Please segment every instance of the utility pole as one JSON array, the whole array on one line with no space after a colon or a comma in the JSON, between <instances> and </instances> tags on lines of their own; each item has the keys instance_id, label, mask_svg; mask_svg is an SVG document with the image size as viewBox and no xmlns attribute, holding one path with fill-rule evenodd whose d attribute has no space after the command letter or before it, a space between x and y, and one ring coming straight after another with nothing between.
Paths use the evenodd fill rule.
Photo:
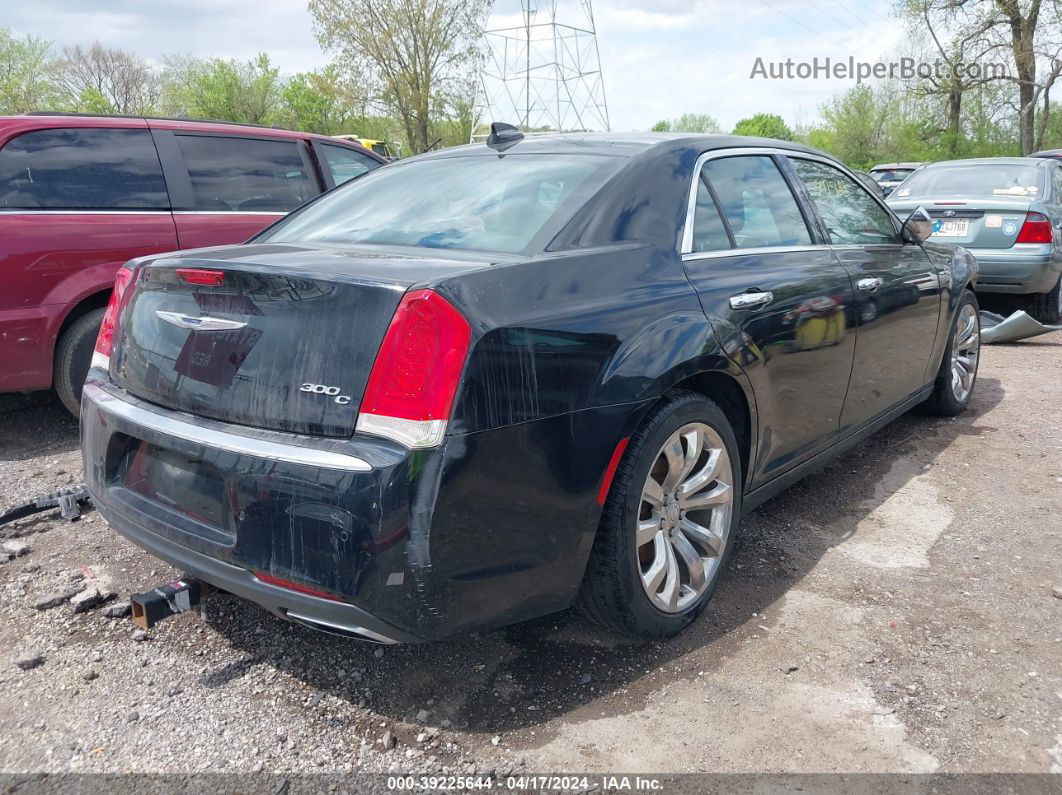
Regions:
<instances>
[{"instance_id":1,"label":"utility pole","mask_svg":"<svg viewBox=\"0 0 1062 795\"><path fill-rule=\"evenodd\" d=\"M609 129L609 120L591 0L519 0L519 24L505 24L517 21L515 0L495 0L490 17L482 32L482 66L477 85L471 141L484 140L491 122L502 121L520 124L527 132L558 132Z\"/></svg>"}]
</instances>

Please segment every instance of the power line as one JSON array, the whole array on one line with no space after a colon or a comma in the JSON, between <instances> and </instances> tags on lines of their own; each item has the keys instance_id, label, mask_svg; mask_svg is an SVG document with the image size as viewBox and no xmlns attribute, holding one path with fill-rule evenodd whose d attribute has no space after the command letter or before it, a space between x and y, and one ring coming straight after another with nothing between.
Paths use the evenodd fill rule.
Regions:
<instances>
[{"instance_id":1,"label":"power line","mask_svg":"<svg viewBox=\"0 0 1062 795\"><path fill-rule=\"evenodd\" d=\"M814 35L822 35L820 31L812 29L799 20L775 6L767 0L760 0L760 2L775 12L785 17L803 29Z\"/></svg>"}]
</instances>

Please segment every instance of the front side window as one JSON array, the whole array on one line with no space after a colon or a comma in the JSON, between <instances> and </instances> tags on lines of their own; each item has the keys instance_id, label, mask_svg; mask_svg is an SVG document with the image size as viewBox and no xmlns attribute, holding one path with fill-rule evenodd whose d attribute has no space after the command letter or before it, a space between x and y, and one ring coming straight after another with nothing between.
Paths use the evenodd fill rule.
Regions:
<instances>
[{"instance_id":1,"label":"front side window","mask_svg":"<svg viewBox=\"0 0 1062 795\"><path fill-rule=\"evenodd\" d=\"M321 147L325 159L333 177L334 183L338 185L363 174L382 165L377 161L360 152L343 147L322 143Z\"/></svg>"},{"instance_id":2,"label":"front side window","mask_svg":"<svg viewBox=\"0 0 1062 795\"><path fill-rule=\"evenodd\" d=\"M750 248L807 245L812 242L810 233L797 202L784 178L771 157L758 155L726 157L710 160L704 165L704 173L712 185L731 230L736 248Z\"/></svg>"},{"instance_id":3,"label":"front side window","mask_svg":"<svg viewBox=\"0 0 1062 795\"><path fill-rule=\"evenodd\" d=\"M158 155L149 130L83 128L41 130L23 134L9 141L0 152L0 209L84 209L109 210L165 209L169 207L169 199Z\"/></svg>"},{"instance_id":4,"label":"front side window","mask_svg":"<svg viewBox=\"0 0 1062 795\"><path fill-rule=\"evenodd\" d=\"M899 240L892 216L860 185L839 170L826 164L801 158L790 158L796 172L805 186L826 226L832 245L847 245L895 243Z\"/></svg>"},{"instance_id":5,"label":"front side window","mask_svg":"<svg viewBox=\"0 0 1062 795\"><path fill-rule=\"evenodd\" d=\"M182 209L224 212L288 212L315 195L316 191L295 141L178 134L176 138L188 170L193 194L193 205Z\"/></svg>"},{"instance_id":6,"label":"front side window","mask_svg":"<svg viewBox=\"0 0 1062 795\"><path fill-rule=\"evenodd\" d=\"M367 244L517 253L526 250L541 230L569 219L576 206L584 202L625 162L625 158L591 155L514 154L501 156L470 156L411 161L376 170L328 194L274 226L256 240L266 242L319 243L341 245Z\"/></svg>"}]
</instances>

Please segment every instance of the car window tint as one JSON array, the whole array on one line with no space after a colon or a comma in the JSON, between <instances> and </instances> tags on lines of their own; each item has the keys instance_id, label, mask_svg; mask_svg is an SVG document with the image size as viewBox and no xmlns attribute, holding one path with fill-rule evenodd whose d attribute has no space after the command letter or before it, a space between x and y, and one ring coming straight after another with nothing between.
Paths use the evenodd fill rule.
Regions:
<instances>
[{"instance_id":1,"label":"car window tint","mask_svg":"<svg viewBox=\"0 0 1062 795\"><path fill-rule=\"evenodd\" d=\"M1058 206L1062 206L1062 167L1052 167L1051 171L1053 175L1053 203Z\"/></svg>"},{"instance_id":2,"label":"car window tint","mask_svg":"<svg viewBox=\"0 0 1062 795\"><path fill-rule=\"evenodd\" d=\"M322 143L321 148L336 185L341 184L368 171L381 165L378 161L358 151L342 147Z\"/></svg>"},{"instance_id":3,"label":"car window tint","mask_svg":"<svg viewBox=\"0 0 1062 795\"><path fill-rule=\"evenodd\" d=\"M790 158L799 177L807 189L827 228L831 243L836 245L855 244L896 243L899 239L892 217L862 186L839 170L826 164L801 158Z\"/></svg>"},{"instance_id":4,"label":"car window tint","mask_svg":"<svg viewBox=\"0 0 1062 795\"><path fill-rule=\"evenodd\" d=\"M692 252L703 252L730 249L732 246L719 211L704 180L698 177L692 241Z\"/></svg>"},{"instance_id":5,"label":"car window tint","mask_svg":"<svg viewBox=\"0 0 1062 795\"><path fill-rule=\"evenodd\" d=\"M176 135L176 138L189 172L194 200L193 206L186 209L226 212L287 212L316 194L296 141L269 140L216 136Z\"/></svg>"},{"instance_id":6,"label":"car window tint","mask_svg":"<svg viewBox=\"0 0 1062 795\"><path fill-rule=\"evenodd\" d=\"M0 152L0 208L36 209L165 209L170 205L159 160L150 132L144 130L95 128L91 129L52 129L29 132L12 139Z\"/></svg>"},{"instance_id":7,"label":"car window tint","mask_svg":"<svg viewBox=\"0 0 1062 795\"><path fill-rule=\"evenodd\" d=\"M531 246L536 236L548 228L559 229L626 162L624 158L575 154L508 154L504 156L459 156L413 160L377 169L297 211L259 236L256 241L344 245L368 244L519 253Z\"/></svg>"},{"instance_id":8,"label":"car window tint","mask_svg":"<svg viewBox=\"0 0 1062 795\"><path fill-rule=\"evenodd\" d=\"M798 204L779 170L769 156L738 156L708 160L703 169L715 191L731 229L737 248L770 247L811 244L811 236Z\"/></svg>"}]
</instances>

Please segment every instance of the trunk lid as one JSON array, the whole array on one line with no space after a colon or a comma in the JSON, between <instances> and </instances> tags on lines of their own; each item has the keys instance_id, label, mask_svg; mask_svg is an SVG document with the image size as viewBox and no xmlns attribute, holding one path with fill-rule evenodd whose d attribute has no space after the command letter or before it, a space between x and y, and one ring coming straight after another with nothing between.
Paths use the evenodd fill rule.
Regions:
<instances>
[{"instance_id":1,"label":"trunk lid","mask_svg":"<svg viewBox=\"0 0 1062 795\"><path fill-rule=\"evenodd\" d=\"M142 266L121 322L121 334L112 356L111 378L132 394L165 407L213 419L267 429L346 438L353 435L362 394L385 333L401 297L411 285L444 277L485 264L340 249L312 249L289 245L253 244L191 252L155 260ZM189 279L216 283L190 283Z\"/></svg>"},{"instance_id":2,"label":"trunk lid","mask_svg":"<svg viewBox=\"0 0 1062 795\"><path fill-rule=\"evenodd\" d=\"M925 208L934 221L934 232L931 239L937 242L950 243L970 248L985 249L1008 249L1014 245L1026 218L1027 213L1034 209L1030 199L985 197L949 197L898 200L890 199L889 204L901 218L919 207Z\"/></svg>"}]
</instances>

